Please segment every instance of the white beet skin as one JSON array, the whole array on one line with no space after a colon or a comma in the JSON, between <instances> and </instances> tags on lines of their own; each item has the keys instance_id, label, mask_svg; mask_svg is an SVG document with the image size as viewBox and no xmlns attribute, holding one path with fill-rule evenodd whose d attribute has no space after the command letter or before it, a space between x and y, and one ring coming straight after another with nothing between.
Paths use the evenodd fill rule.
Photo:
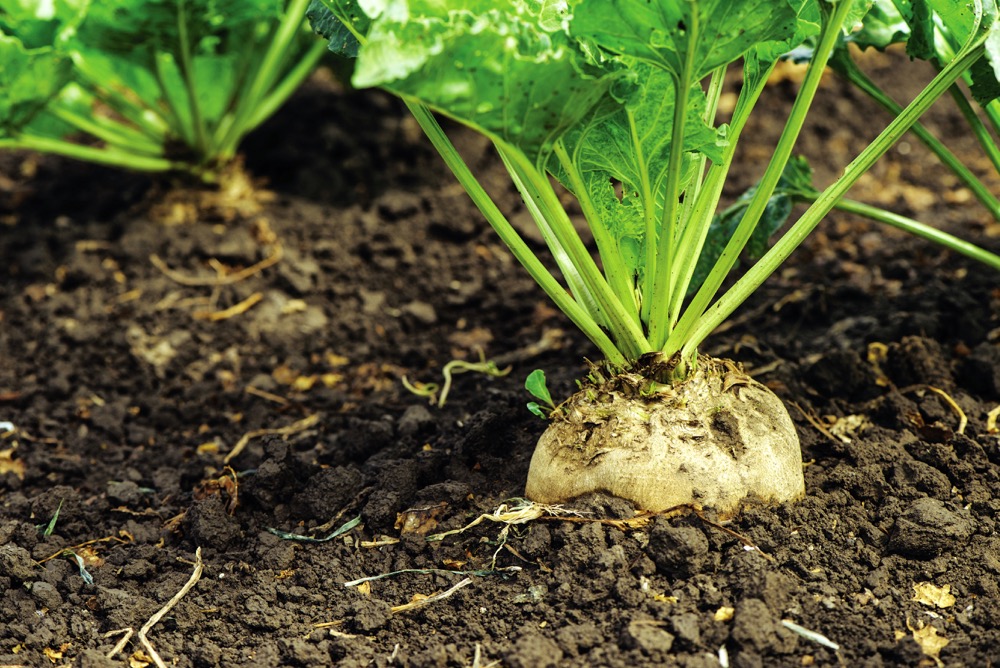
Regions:
<instances>
[{"instance_id":1,"label":"white beet skin","mask_svg":"<svg viewBox=\"0 0 1000 668\"><path fill-rule=\"evenodd\" d=\"M560 503L591 492L604 492L630 500L642 510L660 511L688 503L714 508L723 516L733 515L750 498L773 504L800 499L805 493L800 446L796 430L782 402L765 386L749 377L733 362L702 357L692 375L682 382L664 384L650 383L649 376L663 375L663 363L647 364L644 370L620 374L596 386L585 387L562 405L538 443L530 465L525 495L539 503Z\"/></svg>"}]
</instances>

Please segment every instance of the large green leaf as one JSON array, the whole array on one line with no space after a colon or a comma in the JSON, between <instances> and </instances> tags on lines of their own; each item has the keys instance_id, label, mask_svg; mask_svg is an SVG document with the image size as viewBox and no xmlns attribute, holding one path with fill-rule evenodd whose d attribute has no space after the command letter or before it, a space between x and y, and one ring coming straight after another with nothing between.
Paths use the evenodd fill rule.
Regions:
<instances>
[{"instance_id":1,"label":"large green leaf","mask_svg":"<svg viewBox=\"0 0 1000 668\"><path fill-rule=\"evenodd\" d=\"M973 69L973 93L981 104L986 104L996 99L1000 99L1000 22L995 21L986 40L986 58L977 62Z\"/></svg>"},{"instance_id":2,"label":"large green leaf","mask_svg":"<svg viewBox=\"0 0 1000 668\"><path fill-rule=\"evenodd\" d=\"M0 137L9 137L17 134L58 94L71 78L72 64L68 58L51 47L28 48L16 37L0 34L0 133Z\"/></svg>"},{"instance_id":3,"label":"large green leaf","mask_svg":"<svg viewBox=\"0 0 1000 668\"><path fill-rule=\"evenodd\" d=\"M633 57L661 67L681 77L684 72L688 82L699 81L717 67L734 62L753 47L772 49L778 45L785 50L795 46L796 36L804 36L803 18L818 25L818 16L813 2L773 0L662 0L656 3L645 0L584 0L574 7L572 30L575 35L591 39L602 48L614 53Z\"/></svg>"},{"instance_id":4,"label":"large green leaf","mask_svg":"<svg viewBox=\"0 0 1000 668\"><path fill-rule=\"evenodd\" d=\"M252 63L262 58L260 43L279 20L286 3L281 0L92 0L84 18L68 43L82 75L95 87L113 91L140 100L148 109L167 109L180 117L176 127L190 126L188 92L181 69L185 43L191 58L191 81L205 120L211 125L228 111Z\"/></svg>"},{"instance_id":5,"label":"large green leaf","mask_svg":"<svg viewBox=\"0 0 1000 668\"><path fill-rule=\"evenodd\" d=\"M909 22L912 18L912 7L909 0L875 0L868 13L864 15L860 28L849 33L843 41L853 43L863 49L871 47L880 50L884 50L893 44L902 44L907 42L910 36Z\"/></svg>"},{"instance_id":6,"label":"large green leaf","mask_svg":"<svg viewBox=\"0 0 1000 668\"><path fill-rule=\"evenodd\" d=\"M536 159L553 140L584 117L603 96L614 77L598 67L566 32L566 18L556 2L532 0L497 1L419 0L403 3L393 0L368 0L362 3L323 0L337 15L357 29L365 23L356 19L360 8L371 22L359 51L353 83L360 87L381 86L407 98L417 100L490 136L521 148L528 155Z\"/></svg>"},{"instance_id":7,"label":"large green leaf","mask_svg":"<svg viewBox=\"0 0 1000 668\"><path fill-rule=\"evenodd\" d=\"M306 16L313 30L329 42L329 51L352 59L357 57L360 44L354 32L324 4L322 0L312 0L306 12ZM365 35L369 28L369 22L366 15L359 10L354 13L354 20L350 22L353 28L356 21L359 25L354 29Z\"/></svg>"},{"instance_id":8,"label":"large green leaf","mask_svg":"<svg viewBox=\"0 0 1000 668\"><path fill-rule=\"evenodd\" d=\"M33 49L56 46L61 33L78 22L87 3L86 0L0 0L0 33L19 38L26 49Z\"/></svg>"},{"instance_id":9,"label":"large green leaf","mask_svg":"<svg viewBox=\"0 0 1000 668\"><path fill-rule=\"evenodd\" d=\"M238 42L250 37L259 26L273 24L280 18L284 5L283 0L92 0L77 33L78 42L81 46L140 60L151 66L153 53L179 53L183 30L187 34L183 37L193 46L196 53L213 53L238 51Z\"/></svg>"},{"instance_id":10,"label":"large green leaf","mask_svg":"<svg viewBox=\"0 0 1000 668\"><path fill-rule=\"evenodd\" d=\"M912 57L930 61L942 66L949 61L953 54L973 35L973 31L989 31L986 58L975 63L970 70L972 81L971 92L978 102L985 105L1000 96L1000 26L998 22L998 9L996 0L983 0L980 13L973 2L956 2L952 0L909 0L912 4L912 16L908 17L912 34L907 44L907 51Z\"/></svg>"},{"instance_id":11,"label":"large green leaf","mask_svg":"<svg viewBox=\"0 0 1000 668\"><path fill-rule=\"evenodd\" d=\"M61 35L78 22L85 0L52 0L46 3L35 0L0 0L0 136L9 137L19 132L32 122L38 122L38 115L60 92L72 78L72 64L67 54L60 47Z\"/></svg>"}]
</instances>

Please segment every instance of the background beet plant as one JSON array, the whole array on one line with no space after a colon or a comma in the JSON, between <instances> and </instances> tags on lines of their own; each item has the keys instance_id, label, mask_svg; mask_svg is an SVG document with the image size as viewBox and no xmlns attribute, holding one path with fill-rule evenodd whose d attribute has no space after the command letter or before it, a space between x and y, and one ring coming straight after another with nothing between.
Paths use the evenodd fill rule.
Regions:
<instances>
[{"instance_id":1,"label":"background beet plant","mask_svg":"<svg viewBox=\"0 0 1000 668\"><path fill-rule=\"evenodd\" d=\"M129 169L154 171L183 170L210 180L234 157L241 138L270 116L313 70L324 51L303 27L306 0L0 0L0 148L31 149Z\"/></svg>"}]
</instances>

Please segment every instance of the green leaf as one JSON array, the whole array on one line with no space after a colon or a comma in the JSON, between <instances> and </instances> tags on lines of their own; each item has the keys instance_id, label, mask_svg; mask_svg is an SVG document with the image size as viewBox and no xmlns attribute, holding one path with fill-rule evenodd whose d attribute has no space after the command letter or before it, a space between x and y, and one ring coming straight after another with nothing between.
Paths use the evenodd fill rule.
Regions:
<instances>
[{"instance_id":1,"label":"green leaf","mask_svg":"<svg viewBox=\"0 0 1000 668\"><path fill-rule=\"evenodd\" d=\"M546 383L546 377L544 371L540 369L536 369L531 372L526 379L525 384L525 389L533 396L551 407L555 407ZM529 404L529 410L531 410L531 404Z\"/></svg>"},{"instance_id":2,"label":"green leaf","mask_svg":"<svg viewBox=\"0 0 1000 668\"><path fill-rule=\"evenodd\" d=\"M86 563L83 557L82 557L71 550L68 550L62 553L73 557L77 565L79 573L86 585L94 585L94 577L86 570Z\"/></svg>"},{"instance_id":3,"label":"green leaf","mask_svg":"<svg viewBox=\"0 0 1000 668\"><path fill-rule=\"evenodd\" d=\"M90 4L76 35L79 46L114 54L151 66L156 53L179 54L182 42L181 27L185 30L195 53L212 54L237 51L243 41L251 38L255 31L273 24L280 19L285 4L280 0L117 0L113 2L94 0Z\"/></svg>"},{"instance_id":4,"label":"green leaf","mask_svg":"<svg viewBox=\"0 0 1000 668\"><path fill-rule=\"evenodd\" d=\"M327 542L348 532L361 524L362 519L360 515L345 523L329 534L320 538L287 532L270 527L266 528L268 532L282 539L311 543L320 543Z\"/></svg>"},{"instance_id":5,"label":"green leaf","mask_svg":"<svg viewBox=\"0 0 1000 668\"><path fill-rule=\"evenodd\" d=\"M767 251L770 237L788 221L795 200L799 194L811 194L816 192L812 184L812 170L805 158L799 156L791 158L782 173L777 186L765 207L765 211L746 246L746 253L750 259L757 259ZM698 261L689 290L689 294L696 292L715 264L746 211L757 186L752 186L731 206L716 216L712 221L706 241Z\"/></svg>"},{"instance_id":6,"label":"green leaf","mask_svg":"<svg viewBox=\"0 0 1000 668\"><path fill-rule=\"evenodd\" d=\"M537 402L528 402L526 405L527 409L533 414L543 419L549 418L545 412Z\"/></svg>"},{"instance_id":7,"label":"green leaf","mask_svg":"<svg viewBox=\"0 0 1000 668\"><path fill-rule=\"evenodd\" d=\"M978 29L990 31L986 43L986 57L976 62L970 69L972 95L982 106L1000 97L1000 36L998 22L998 9L996 0L984 0L981 15L977 15L973 2L955 2L951 0L910 0L912 4L912 16L907 17L913 34L907 44L907 52L912 57L930 61L941 67L950 60L952 54L956 51L971 37L978 17L980 21Z\"/></svg>"},{"instance_id":8,"label":"green leaf","mask_svg":"<svg viewBox=\"0 0 1000 668\"><path fill-rule=\"evenodd\" d=\"M16 135L37 116L71 79L72 64L68 57L51 47L28 48L16 37L0 34L0 88L0 137L10 137Z\"/></svg>"},{"instance_id":9,"label":"green leaf","mask_svg":"<svg viewBox=\"0 0 1000 668\"><path fill-rule=\"evenodd\" d=\"M986 55L972 66L971 70L972 84L970 88L972 94L978 103L985 106L994 100L1000 99L1000 21L994 20L991 26L985 43Z\"/></svg>"},{"instance_id":10,"label":"green leaf","mask_svg":"<svg viewBox=\"0 0 1000 668\"><path fill-rule=\"evenodd\" d=\"M717 67L734 62L754 46L773 49L780 43L786 51L806 30L799 15L804 13L819 21L808 1L800 0L795 2L766 0L663 0L656 2L645 0L587 0L575 5L572 26L573 34L591 39L602 48L616 54L625 55L653 64L680 77L685 71L687 82L699 81Z\"/></svg>"},{"instance_id":11,"label":"green leaf","mask_svg":"<svg viewBox=\"0 0 1000 668\"><path fill-rule=\"evenodd\" d=\"M86 0L0 0L0 33L16 37L29 49L56 46L61 34L78 22L87 3Z\"/></svg>"},{"instance_id":12,"label":"green leaf","mask_svg":"<svg viewBox=\"0 0 1000 668\"><path fill-rule=\"evenodd\" d=\"M912 9L909 0L876 0L862 20L860 29L853 31L845 37L844 41L853 43L863 49L872 48L882 51L894 44L905 44L910 36L910 29L908 21L912 16Z\"/></svg>"},{"instance_id":13,"label":"green leaf","mask_svg":"<svg viewBox=\"0 0 1000 668\"><path fill-rule=\"evenodd\" d=\"M193 68L192 77L193 87L209 122L214 122L227 110L238 88L239 77L246 74L246 66L261 56L253 48L280 19L284 3L279 0L123 0L115 2L92 2L68 46L76 52L80 67L96 85L137 97L150 109L156 109L164 102L177 114L187 114L190 105L181 66L186 41ZM181 124L190 124L190 118L180 118ZM167 89L162 91L160 79Z\"/></svg>"},{"instance_id":14,"label":"green leaf","mask_svg":"<svg viewBox=\"0 0 1000 668\"><path fill-rule=\"evenodd\" d=\"M48 524L37 525L36 528L40 530L43 536L50 537L54 532L64 501L64 499L61 499L56 509Z\"/></svg>"},{"instance_id":15,"label":"green leaf","mask_svg":"<svg viewBox=\"0 0 1000 668\"><path fill-rule=\"evenodd\" d=\"M371 21L359 52L353 83L359 87L382 86L410 100L417 100L476 129L490 137L520 148L535 161L562 132L577 123L605 94L613 76L593 62L577 42L568 35L555 3L518 0L503 3L497 0L414 0L404 5L394 0L369 0L363 3L324 1L336 15L356 29L365 22L352 19L360 6Z\"/></svg>"},{"instance_id":16,"label":"green leaf","mask_svg":"<svg viewBox=\"0 0 1000 668\"><path fill-rule=\"evenodd\" d=\"M958 2L954 0L911 0L913 11L910 20L911 37L907 45L907 52L912 57L935 62L941 67L949 60L948 54L955 51L968 40L976 26L977 16L973 2ZM980 28L987 28L996 16L996 0L984 0L983 5L983 17L984 23Z\"/></svg>"},{"instance_id":17,"label":"green leaf","mask_svg":"<svg viewBox=\"0 0 1000 668\"><path fill-rule=\"evenodd\" d=\"M314 31L329 42L329 50L333 53L351 58L357 58L360 43L355 34L330 8L326 6L322 0L312 0L306 12L306 16ZM362 33L366 33L368 29L368 17L359 11L354 14L360 24L362 16L364 23L355 29Z\"/></svg>"},{"instance_id":18,"label":"green leaf","mask_svg":"<svg viewBox=\"0 0 1000 668\"><path fill-rule=\"evenodd\" d=\"M876 0L847 0L853 3L844 21L842 31L845 35L854 32L859 26L863 26L864 19L870 12Z\"/></svg>"},{"instance_id":19,"label":"green leaf","mask_svg":"<svg viewBox=\"0 0 1000 668\"><path fill-rule=\"evenodd\" d=\"M60 92L72 78L72 64L68 54L61 49L59 38L80 20L84 0L52 0L46 3L35 0L0 0L0 118L0 136L9 137L17 134L30 123L44 124L39 118L40 113Z\"/></svg>"}]
</instances>

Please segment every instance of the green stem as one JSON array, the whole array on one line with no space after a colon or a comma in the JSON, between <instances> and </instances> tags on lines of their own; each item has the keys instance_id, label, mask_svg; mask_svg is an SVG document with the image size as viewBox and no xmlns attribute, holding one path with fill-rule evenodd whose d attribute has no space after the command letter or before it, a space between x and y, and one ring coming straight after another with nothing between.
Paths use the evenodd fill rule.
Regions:
<instances>
[{"instance_id":1,"label":"green stem","mask_svg":"<svg viewBox=\"0 0 1000 668\"><path fill-rule=\"evenodd\" d=\"M846 167L842 176L819 195L815 201L785 235L699 319L683 342L682 354L693 355L700 343L761 285L787 258L819 223L843 198L847 192L892 146L968 68L985 53L985 34L973 39L889 125L859 156Z\"/></svg>"},{"instance_id":2,"label":"green stem","mask_svg":"<svg viewBox=\"0 0 1000 668\"><path fill-rule=\"evenodd\" d=\"M708 159L706 155L702 153L697 156L696 178L685 194L683 209L681 213L681 225L678 236L683 237L687 231L687 227L698 199L705 175L705 169ZM711 75L708 89L706 93L706 108L702 118L703 122L710 127L715 127L715 121L719 102L723 89L728 65L722 65L714 70ZM676 286L676 277L671 276L671 284ZM684 258L683 251L678 250L678 257Z\"/></svg>"},{"instance_id":3,"label":"green stem","mask_svg":"<svg viewBox=\"0 0 1000 668\"><path fill-rule=\"evenodd\" d=\"M639 320L638 306L636 302L634 286L630 271L624 261L618 244L594 205L588 189L568 152L560 139L554 145L554 152L569 180L571 188L575 194L595 239L607 279L618 300L626 309L630 317L638 324Z\"/></svg>"},{"instance_id":4,"label":"green stem","mask_svg":"<svg viewBox=\"0 0 1000 668\"><path fill-rule=\"evenodd\" d=\"M277 30L272 38L259 68L248 91L238 103L233 122L218 148L219 152L224 155L234 155L240 141L246 133L252 119L256 117L255 111L260 105L262 100L279 76L281 68L290 51L290 46L302 24L310 0L292 0L287 9Z\"/></svg>"},{"instance_id":5,"label":"green stem","mask_svg":"<svg viewBox=\"0 0 1000 668\"><path fill-rule=\"evenodd\" d=\"M966 166L957 156L920 122L914 124L910 131L947 166L989 211L995 219L1000 220L1000 201L992 193ZM853 85L865 93L895 117L904 109L861 70L851 58L846 49L838 49L830 64Z\"/></svg>"},{"instance_id":6,"label":"green stem","mask_svg":"<svg viewBox=\"0 0 1000 668\"><path fill-rule=\"evenodd\" d=\"M746 69L744 73L744 83L729 126L728 143L724 151L722 162L710 166L678 245L679 266L672 299L673 307L671 318L675 326L677 322L700 256L709 232L712 216L716 210L744 128L767 83L767 79L776 63L767 63L763 70L755 70L754 76Z\"/></svg>"},{"instance_id":7,"label":"green stem","mask_svg":"<svg viewBox=\"0 0 1000 668\"><path fill-rule=\"evenodd\" d=\"M671 279L676 258L675 253L681 178L683 170L684 148L684 137L693 65L694 49L689 47L681 73L674 78L675 92L675 101L662 215L659 233L655 240L647 236L646 273L652 275L652 281L646 279L642 299L644 307L649 301L647 325L650 343L655 350L661 348L673 327L670 319L672 290ZM698 35L697 12L693 12L690 24L690 43L695 43ZM650 251L656 254L650 259Z\"/></svg>"},{"instance_id":8,"label":"green stem","mask_svg":"<svg viewBox=\"0 0 1000 668\"><path fill-rule=\"evenodd\" d=\"M205 122L198 99L198 93L197 89L185 8L187 0L177 0L177 22L180 54L178 64L186 92L194 132L195 148L200 159L204 160L209 158L210 149L208 143L208 134L205 126Z\"/></svg>"},{"instance_id":9,"label":"green stem","mask_svg":"<svg viewBox=\"0 0 1000 668\"><path fill-rule=\"evenodd\" d=\"M653 272L655 261L657 242L656 200L654 195L648 167L648 160L644 153L633 110L626 107L625 111L629 126L630 140L635 157L634 161L639 171L639 178L640 198L643 208L645 255L643 264L644 270L641 283L641 294L652 294ZM640 299L640 318L642 322L648 322L653 299Z\"/></svg>"},{"instance_id":10,"label":"green stem","mask_svg":"<svg viewBox=\"0 0 1000 668\"><path fill-rule=\"evenodd\" d=\"M998 100L994 99L987 104L984 108L986 114L992 126L994 133L1000 134L1000 103Z\"/></svg>"},{"instance_id":11,"label":"green stem","mask_svg":"<svg viewBox=\"0 0 1000 668\"><path fill-rule=\"evenodd\" d=\"M85 92L131 123L152 141L162 146L166 134L171 131L171 124L155 109L150 109L137 103L131 98L123 94L94 74L87 60L78 54L73 61L79 76L78 84Z\"/></svg>"},{"instance_id":12,"label":"green stem","mask_svg":"<svg viewBox=\"0 0 1000 668\"><path fill-rule=\"evenodd\" d=\"M239 66L233 78L233 84L222 115L214 125L211 141L213 146L219 147L227 136L235 121L235 114L240 101L249 90L252 83L252 74L256 72L263 58L263 54L259 52L259 45L255 40L245 39L240 42L239 49L233 53L234 60ZM326 44L321 39L320 44Z\"/></svg>"},{"instance_id":13,"label":"green stem","mask_svg":"<svg viewBox=\"0 0 1000 668\"><path fill-rule=\"evenodd\" d=\"M51 106L47 111L60 120L118 149L153 156L161 156L163 152L163 147L161 143L155 142L144 134L117 120L106 119L96 116L92 118L79 114L64 106L56 104Z\"/></svg>"},{"instance_id":14,"label":"green stem","mask_svg":"<svg viewBox=\"0 0 1000 668\"><path fill-rule=\"evenodd\" d=\"M173 93L166 80L165 73L165 65L168 61L173 63L173 57L166 54L157 53L153 55L154 63L153 73L163 101L169 111L164 117L173 131L187 146L192 147L196 146L194 129L173 98Z\"/></svg>"},{"instance_id":15,"label":"green stem","mask_svg":"<svg viewBox=\"0 0 1000 668\"><path fill-rule=\"evenodd\" d=\"M994 269L1000 270L1000 257L974 244L915 220L863 203L848 199L843 199L835 204L836 209L871 219L891 226L927 240L978 261Z\"/></svg>"},{"instance_id":16,"label":"green stem","mask_svg":"<svg viewBox=\"0 0 1000 668\"><path fill-rule=\"evenodd\" d=\"M820 40L771 159L751 200L744 215L713 268L680 319L670 338L662 348L666 354L671 355L681 349L685 350L685 359L694 359L696 352L688 343L693 329L706 310L728 274L737 263L739 256L760 220L789 159L821 81L828 60L837 42L843 23L852 4L851 0L840 0L835 6L828 20L824 24Z\"/></svg>"},{"instance_id":17,"label":"green stem","mask_svg":"<svg viewBox=\"0 0 1000 668\"><path fill-rule=\"evenodd\" d=\"M428 109L424 105L403 99L407 106L433 145L492 227L516 258L558 307L600 350L611 363L622 365L626 364L626 358L601 328L567 292L544 266L519 235L480 184Z\"/></svg>"},{"instance_id":18,"label":"green stem","mask_svg":"<svg viewBox=\"0 0 1000 668\"><path fill-rule=\"evenodd\" d=\"M562 240L564 236L557 233L553 225L560 213L551 209L550 202L542 197L539 188L535 186L537 176L525 171L512 155L515 150L507 148L496 140L494 145L515 185L574 298L600 326L608 328L608 320L590 286L579 271Z\"/></svg>"},{"instance_id":19,"label":"green stem","mask_svg":"<svg viewBox=\"0 0 1000 668\"><path fill-rule=\"evenodd\" d=\"M284 77L281 82L272 89L254 112L253 116L247 121L246 130L248 132L256 128L273 114L292 94L313 71L324 54L329 51L326 43L319 41L310 47L307 52Z\"/></svg>"},{"instance_id":20,"label":"green stem","mask_svg":"<svg viewBox=\"0 0 1000 668\"><path fill-rule=\"evenodd\" d=\"M184 165L162 158L143 156L112 149L80 145L67 141L25 134L10 140L0 140L0 149L23 149L59 155L93 163L139 171L167 171L184 169Z\"/></svg>"},{"instance_id":21,"label":"green stem","mask_svg":"<svg viewBox=\"0 0 1000 668\"><path fill-rule=\"evenodd\" d=\"M567 253L572 266L586 286L588 293L593 296L619 350L630 359L637 359L641 354L651 351L649 344L638 323L631 318L608 284L565 212L546 174L541 173L520 150L505 151L506 156L515 167L525 182L532 190L531 194L540 204L540 208L546 215L546 220L560 245Z\"/></svg>"}]
</instances>

